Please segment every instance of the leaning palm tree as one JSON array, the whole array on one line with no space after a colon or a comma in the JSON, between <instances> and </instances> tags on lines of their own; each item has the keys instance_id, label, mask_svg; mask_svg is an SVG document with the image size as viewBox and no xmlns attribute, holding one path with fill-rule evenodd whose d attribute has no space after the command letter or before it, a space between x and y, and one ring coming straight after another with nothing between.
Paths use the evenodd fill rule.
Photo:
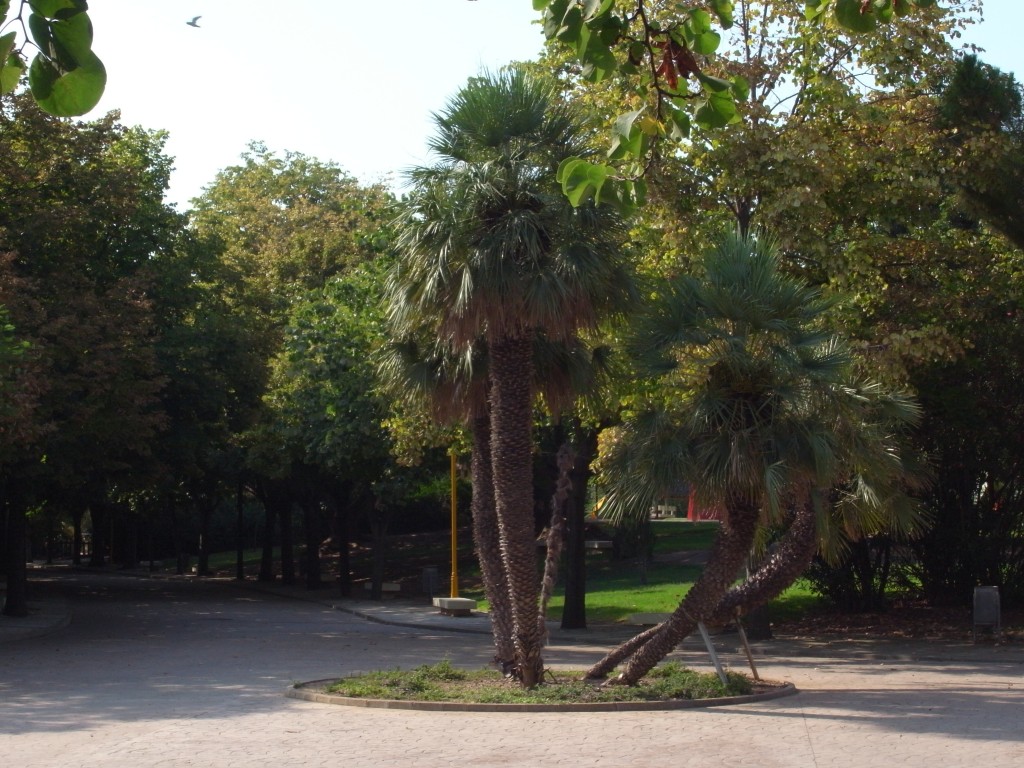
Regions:
<instances>
[{"instance_id":1,"label":"leaning palm tree","mask_svg":"<svg viewBox=\"0 0 1024 768\"><path fill-rule=\"evenodd\" d=\"M613 211L590 204L572 208L557 185L554 174L564 158L587 154L585 129L570 108L557 100L550 86L516 68L472 79L434 119L438 130L430 145L438 162L409 172L413 188L402 208L398 224L398 261L389 281L390 316L395 328L419 328L426 322L444 344L463 349L483 337L489 353L490 456L502 559L513 615L517 672L524 686L533 687L542 677L541 638L536 618L538 589L532 491L533 341L538 334L555 341L573 338L633 295L618 248L623 236L622 223Z\"/></svg>"},{"instance_id":2,"label":"leaning palm tree","mask_svg":"<svg viewBox=\"0 0 1024 768\"><path fill-rule=\"evenodd\" d=\"M844 433L863 416L860 391L851 382L851 358L847 346L824 326L824 315L830 304L816 290L779 272L775 248L768 239L734 235L724 238L705 260L703 278L682 277L667 285L639 323L633 348L639 360L665 383L659 403L626 421L611 456L606 508L624 513L647 510L660 492L685 478L704 500L724 510L722 528L700 577L668 620L641 639L630 640L628 660L617 681L628 685L636 682L701 622L715 616L749 553L760 524L781 520L788 509L803 510L796 529L803 543L814 496L833 487L848 471L850 437ZM602 676L609 669L608 657L591 669L591 675ZM807 546L794 547L798 557L806 556ZM608 656L622 658L621 648Z\"/></svg>"}]
</instances>

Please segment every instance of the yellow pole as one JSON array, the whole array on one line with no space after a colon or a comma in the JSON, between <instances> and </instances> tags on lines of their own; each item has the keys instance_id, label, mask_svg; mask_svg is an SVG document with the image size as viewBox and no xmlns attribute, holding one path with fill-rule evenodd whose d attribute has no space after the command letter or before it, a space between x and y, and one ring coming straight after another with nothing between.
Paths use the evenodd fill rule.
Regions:
<instances>
[{"instance_id":1,"label":"yellow pole","mask_svg":"<svg viewBox=\"0 0 1024 768\"><path fill-rule=\"evenodd\" d=\"M450 580L451 584L450 593L450 598L458 598L457 551L457 498L456 475L456 453L453 448L450 452L451 492L451 575Z\"/></svg>"}]
</instances>

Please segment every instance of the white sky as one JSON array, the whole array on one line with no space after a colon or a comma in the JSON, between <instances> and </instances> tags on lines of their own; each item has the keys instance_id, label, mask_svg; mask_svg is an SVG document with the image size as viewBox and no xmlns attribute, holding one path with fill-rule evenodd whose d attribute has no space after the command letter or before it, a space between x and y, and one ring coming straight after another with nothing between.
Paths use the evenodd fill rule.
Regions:
<instances>
[{"instance_id":1,"label":"white sky","mask_svg":"<svg viewBox=\"0 0 1024 768\"><path fill-rule=\"evenodd\" d=\"M170 131L167 152L176 159L169 199L183 211L221 169L236 162L250 140L261 140L276 152L291 150L336 163L363 181L400 180L402 171L426 160L426 141L433 131L430 117L472 74L513 61L536 58L544 41L530 0L175 0L93 0L89 7L95 30L94 48L107 66L108 86L92 117L120 108L123 123ZM988 49L985 60L1007 71L1021 70L1019 32L1024 26L1024 4L1019 0L985 0L985 21L967 39ZM199 14L199 29L184 23Z\"/></svg>"}]
</instances>

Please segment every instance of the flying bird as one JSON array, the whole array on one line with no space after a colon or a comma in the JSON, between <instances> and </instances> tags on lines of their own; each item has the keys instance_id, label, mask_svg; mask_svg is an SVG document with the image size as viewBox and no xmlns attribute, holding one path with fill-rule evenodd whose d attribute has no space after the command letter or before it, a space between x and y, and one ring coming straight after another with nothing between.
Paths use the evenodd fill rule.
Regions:
<instances>
[{"instance_id":1,"label":"flying bird","mask_svg":"<svg viewBox=\"0 0 1024 768\"><path fill-rule=\"evenodd\" d=\"M195 16L191 21L187 21L186 24L194 27L199 28L198 21L201 17L202 16Z\"/></svg>"}]
</instances>

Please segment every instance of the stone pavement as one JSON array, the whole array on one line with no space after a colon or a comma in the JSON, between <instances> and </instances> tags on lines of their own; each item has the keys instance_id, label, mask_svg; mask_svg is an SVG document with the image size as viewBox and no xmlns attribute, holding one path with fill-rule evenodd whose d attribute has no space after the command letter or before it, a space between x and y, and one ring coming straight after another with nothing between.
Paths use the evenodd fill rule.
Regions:
<instances>
[{"instance_id":1,"label":"stone pavement","mask_svg":"<svg viewBox=\"0 0 1024 768\"><path fill-rule=\"evenodd\" d=\"M297 701L282 696L290 683L365 669L433 662L446 655L469 666L485 663L489 644L485 619L443 617L427 606L398 603L345 603L334 610L329 599L246 586L85 574L47 584L31 618L36 635L12 637L11 619L0 619L0 764L32 768L87 766L347 766L373 768L388 766L760 766L813 766L1024 766L1024 655L1019 648L988 645L812 644L777 640L759 645L758 663L762 676L794 682L802 693L785 699L712 709L645 713L440 713L358 709ZM602 630L555 634L546 657L553 666L580 665L596 658L615 638ZM706 654L686 643L676 656L692 666L707 668ZM738 669L744 660L726 650L725 660Z\"/></svg>"}]
</instances>

